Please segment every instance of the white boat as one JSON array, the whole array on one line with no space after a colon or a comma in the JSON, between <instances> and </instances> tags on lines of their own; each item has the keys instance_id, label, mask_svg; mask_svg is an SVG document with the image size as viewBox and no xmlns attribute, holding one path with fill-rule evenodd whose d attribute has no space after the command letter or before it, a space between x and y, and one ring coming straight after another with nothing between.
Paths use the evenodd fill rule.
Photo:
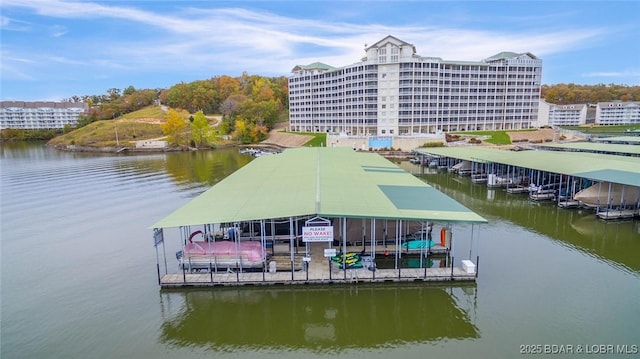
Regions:
<instances>
[{"instance_id":1,"label":"white boat","mask_svg":"<svg viewBox=\"0 0 640 359\"><path fill-rule=\"evenodd\" d=\"M619 184L607 182L600 182L578 192L573 198L578 201L583 205L589 207L607 206L622 207L636 207L640 205L640 187Z\"/></svg>"},{"instance_id":2,"label":"white boat","mask_svg":"<svg viewBox=\"0 0 640 359\"><path fill-rule=\"evenodd\" d=\"M481 173L471 174L471 179L473 183L486 183L487 181L487 174Z\"/></svg>"},{"instance_id":3,"label":"white boat","mask_svg":"<svg viewBox=\"0 0 640 359\"><path fill-rule=\"evenodd\" d=\"M454 165L448 169L449 172L462 174L462 173L471 171L471 162L469 161L463 161Z\"/></svg>"},{"instance_id":4,"label":"white boat","mask_svg":"<svg viewBox=\"0 0 640 359\"><path fill-rule=\"evenodd\" d=\"M409 162L413 164L422 164L423 162L423 160L419 157L414 157L410 159Z\"/></svg>"},{"instance_id":5,"label":"white boat","mask_svg":"<svg viewBox=\"0 0 640 359\"><path fill-rule=\"evenodd\" d=\"M490 188L494 188L505 187L512 184L520 183L519 179L514 178L506 176L499 176L495 174L488 174L487 179L487 187Z\"/></svg>"}]
</instances>

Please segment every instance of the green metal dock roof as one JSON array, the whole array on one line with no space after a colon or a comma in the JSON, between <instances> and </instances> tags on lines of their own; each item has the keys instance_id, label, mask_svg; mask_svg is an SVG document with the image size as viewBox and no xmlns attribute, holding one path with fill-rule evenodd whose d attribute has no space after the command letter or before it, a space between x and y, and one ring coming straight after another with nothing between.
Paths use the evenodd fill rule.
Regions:
<instances>
[{"instance_id":1,"label":"green metal dock roof","mask_svg":"<svg viewBox=\"0 0 640 359\"><path fill-rule=\"evenodd\" d=\"M640 146L635 145L619 144L584 142L573 142L571 143L548 143L537 145L537 147L544 148L563 149L580 152L596 152L614 154L619 154L640 155Z\"/></svg>"},{"instance_id":2,"label":"green metal dock roof","mask_svg":"<svg viewBox=\"0 0 640 359\"><path fill-rule=\"evenodd\" d=\"M625 143L629 144L636 145L640 144L640 136L613 136L611 137L595 137L594 136L593 141L602 142L621 143Z\"/></svg>"},{"instance_id":3,"label":"green metal dock roof","mask_svg":"<svg viewBox=\"0 0 640 359\"><path fill-rule=\"evenodd\" d=\"M567 152L534 150L524 151L513 151L485 148L474 146L459 147L423 148L415 151L422 153L449 157L478 162L487 162L503 164L561 174L569 175L596 180L635 186L640 186L640 160L636 157L619 156L603 154L576 152Z\"/></svg>"},{"instance_id":4,"label":"green metal dock roof","mask_svg":"<svg viewBox=\"0 0 640 359\"><path fill-rule=\"evenodd\" d=\"M348 148L298 148L285 150L282 154L259 157L237 171L155 224L150 228L163 228L215 223L224 223L263 219L281 218L310 215L333 217L395 219L486 223L485 219L460 204L377 154L354 151Z\"/></svg>"}]
</instances>

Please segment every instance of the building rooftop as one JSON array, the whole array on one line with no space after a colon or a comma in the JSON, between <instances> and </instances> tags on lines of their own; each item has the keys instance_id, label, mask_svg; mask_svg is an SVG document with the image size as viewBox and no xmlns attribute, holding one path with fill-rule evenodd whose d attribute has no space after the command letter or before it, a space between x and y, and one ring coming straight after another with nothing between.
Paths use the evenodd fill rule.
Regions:
<instances>
[{"instance_id":1,"label":"building rooftop","mask_svg":"<svg viewBox=\"0 0 640 359\"><path fill-rule=\"evenodd\" d=\"M322 70L326 71L335 70L336 68L326 64L319 62L314 62L314 63L307 65L296 65L293 69L292 71L309 70Z\"/></svg>"},{"instance_id":2,"label":"building rooftop","mask_svg":"<svg viewBox=\"0 0 640 359\"><path fill-rule=\"evenodd\" d=\"M73 108L88 109L88 105L83 102L62 102L40 101L33 102L17 101L2 101L0 104L0 108Z\"/></svg>"}]
</instances>

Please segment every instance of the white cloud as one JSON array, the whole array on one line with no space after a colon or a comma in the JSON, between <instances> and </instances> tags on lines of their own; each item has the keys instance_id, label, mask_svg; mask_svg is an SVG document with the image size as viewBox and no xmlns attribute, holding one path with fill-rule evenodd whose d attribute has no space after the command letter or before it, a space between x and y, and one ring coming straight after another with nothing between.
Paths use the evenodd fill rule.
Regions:
<instances>
[{"instance_id":1,"label":"white cloud","mask_svg":"<svg viewBox=\"0 0 640 359\"><path fill-rule=\"evenodd\" d=\"M68 32L66 28L66 27L60 25L56 25L50 28L50 36L55 37L60 37L64 35Z\"/></svg>"},{"instance_id":2,"label":"white cloud","mask_svg":"<svg viewBox=\"0 0 640 359\"><path fill-rule=\"evenodd\" d=\"M640 71L638 70L627 70L623 71L611 71L591 72L582 74L583 77L640 77Z\"/></svg>"},{"instance_id":3,"label":"white cloud","mask_svg":"<svg viewBox=\"0 0 640 359\"><path fill-rule=\"evenodd\" d=\"M140 8L113 5L108 2L100 3L52 0L2 0L2 7L28 9L43 17L58 19L59 25L48 26L46 36L55 37L56 45L46 54L37 46L16 43L2 44L3 48L11 47L13 57L3 57L2 76L7 71L15 78L28 75L35 77L61 76L63 71L69 71L68 77L75 78L81 73L99 74L106 78L115 73L164 71L214 75L239 73L243 71L273 75L288 74L295 65L320 61L336 67L358 62L364 54L364 45L374 43L387 35L391 35L415 45L419 55L439 57L449 60L481 60L502 51L530 52L542 58L594 45L601 39L618 30L604 29L595 27L583 28L558 25L553 30L537 27L533 30L502 30L472 29L449 25L416 25L396 26L367 23L332 22L332 20L308 19L240 8L203 8L211 5L207 2L195 2L196 7L181 7L181 2L173 2L177 8L166 14ZM126 32L126 36L103 36L96 42L91 32L86 33L81 46L72 36L78 27L65 24L64 19L90 20L97 30L112 29ZM0 16L0 27L23 31L28 29L32 24ZM28 68L20 59L33 59ZM58 64L64 67L53 67L48 64Z\"/></svg>"},{"instance_id":4,"label":"white cloud","mask_svg":"<svg viewBox=\"0 0 640 359\"><path fill-rule=\"evenodd\" d=\"M15 31L20 32L27 31L31 28L31 24L27 22L18 20L5 16L0 16L0 29L10 31Z\"/></svg>"},{"instance_id":5,"label":"white cloud","mask_svg":"<svg viewBox=\"0 0 640 359\"><path fill-rule=\"evenodd\" d=\"M531 52L539 56L561 52L576 46L580 46L605 32L599 29L586 29L546 32L538 30L534 33L474 30L440 27L424 27L412 26L406 27L337 23L288 17L265 12L257 12L240 8L206 9L188 8L166 16L128 7L102 5L98 3L27 0L5 0L5 6L29 7L42 15L67 18L110 18L123 19L164 30L169 36L164 38L144 39L143 43L154 43L154 46L175 47L177 42L182 42L180 51L212 53L235 50L242 54L256 57L256 61L279 61L287 57L293 62L299 62L300 54L296 53L296 49L312 46L325 48L327 58L345 59L341 64L354 62L359 59L364 43L372 43L390 34L416 45L419 54L426 56L436 56L448 59L481 59L502 51ZM172 49L158 49L160 53L171 54ZM53 34L63 35L66 30L61 28Z\"/></svg>"},{"instance_id":6,"label":"white cloud","mask_svg":"<svg viewBox=\"0 0 640 359\"><path fill-rule=\"evenodd\" d=\"M0 61L0 73L2 73L3 79L19 80L26 81L31 81L36 80L34 77L24 72L19 68L15 66L10 65L3 59L3 61Z\"/></svg>"}]
</instances>

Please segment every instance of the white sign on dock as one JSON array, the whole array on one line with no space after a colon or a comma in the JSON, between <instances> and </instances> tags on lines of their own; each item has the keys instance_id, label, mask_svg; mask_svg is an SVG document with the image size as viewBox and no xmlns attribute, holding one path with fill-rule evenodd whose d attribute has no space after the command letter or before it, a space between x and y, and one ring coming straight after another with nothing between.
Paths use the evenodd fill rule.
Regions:
<instances>
[{"instance_id":1,"label":"white sign on dock","mask_svg":"<svg viewBox=\"0 0 640 359\"><path fill-rule=\"evenodd\" d=\"M329 242L333 241L334 237L333 232L333 226L326 226L308 227L304 226L302 236L303 242Z\"/></svg>"},{"instance_id":2,"label":"white sign on dock","mask_svg":"<svg viewBox=\"0 0 640 359\"><path fill-rule=\"evenodd\" d=\"M337 252L335 248L330 248L328 249L324 249L324 257L332 257L336 256Z\"/></svg>"}]
</instances>

